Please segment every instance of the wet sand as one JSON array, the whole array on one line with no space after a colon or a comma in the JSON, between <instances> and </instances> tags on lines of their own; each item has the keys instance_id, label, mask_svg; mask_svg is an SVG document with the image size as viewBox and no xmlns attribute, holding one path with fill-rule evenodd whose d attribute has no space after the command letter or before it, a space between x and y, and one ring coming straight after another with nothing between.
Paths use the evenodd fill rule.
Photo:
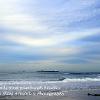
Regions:
<instances>
[{"instance_id":1,"label":"wet sand","mask_svg":"<svg viewBox=\"0 0 100 100\"><path fill-rule=\"evenodd\" d=\"M25 96L0 96L0 100L100 100L100 96L88 96L88 93L95 93L100 94L100 90L79 90L75 91L76 90L72 91L69 91L65 92L63 96L47 96L35 95L27 96L29 95Z\"/></svg>"}]
</instances>

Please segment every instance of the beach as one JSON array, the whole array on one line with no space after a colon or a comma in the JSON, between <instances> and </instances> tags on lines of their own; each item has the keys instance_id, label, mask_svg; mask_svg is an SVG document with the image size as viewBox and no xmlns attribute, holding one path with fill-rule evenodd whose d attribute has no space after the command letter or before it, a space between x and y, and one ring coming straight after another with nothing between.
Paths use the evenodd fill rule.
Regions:
<instances>
[{"instance_id":1,"label":"beach","mask_svg":"<svg viewBox=\"0 0 100 100\"><path fill-rule=\"evenodd\" d=\"M43 73L37 72L23 72L21 73L1 73L0 79L0 100L100 100L100 96L96 96L88 95L88 93L93 94L100 94L100 73L76 73L58 72L41 72Z\"/></svg>"},{"instance_id":2,"label":"beach","mask_svg":"<svg viewBox=\"0 0 100 100\"><path fill-rule=\"evenodd\" d=\"M100 0L0 0L0 100L100 100Z\"/></svg>"},{"instance_id":3,"label":"beach","mask_svg":"<svg viewBox=\"0 0 100 100\"><path fill-rule=\"evenodd\" d=\"M29 95L25 96L2 96L1 95L0 100L100 100L100 96L89 96L86 94L91 93L99 93L100 95L100 90L79 90L77 91L73 90L75 91L70 91L66 92L63 96L46 96L36 95L32 96L34 95L28 96Z\"/></svg>"}]
</instances>

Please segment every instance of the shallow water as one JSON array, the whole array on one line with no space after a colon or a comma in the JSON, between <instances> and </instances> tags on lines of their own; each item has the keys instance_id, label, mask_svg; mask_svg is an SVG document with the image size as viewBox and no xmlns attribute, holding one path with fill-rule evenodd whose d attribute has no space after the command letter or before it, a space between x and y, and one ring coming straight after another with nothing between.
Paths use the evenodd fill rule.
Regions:
<instances>
[{"instance_id":1,"label":"shallow water","mask_svg":"<svg viewBox=\"0 0 100 100\"><path fill-rule=\"evenodd\" d=\"M14 72L4 73L0 73L0 87L5 87L3 86L8 87L10 86L15 87L30 87L29 89L31 90L36 87L42 89L43 91L43 89L47 90L44 88L49 88L53 87L57 90L64 90L62 91L69 90L75 90L79 89L77 90L84 89L100 89L100 73L76 73L60 72L26 72L22 71L24 72Z\"/></svg>"}]
</instances>

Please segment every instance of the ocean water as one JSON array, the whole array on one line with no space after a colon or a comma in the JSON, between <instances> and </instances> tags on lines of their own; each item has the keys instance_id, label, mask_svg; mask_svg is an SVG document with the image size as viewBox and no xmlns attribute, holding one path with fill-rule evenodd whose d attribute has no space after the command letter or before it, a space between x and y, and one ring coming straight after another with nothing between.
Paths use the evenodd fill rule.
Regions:
<instances>
[{"instance_id":1,"label":"ocean water","mask_svg":"<svg viewBox=\"0 0 100 100\"><path fill-rule=\"evenodd\" d=\"M43 71L37 72L28 72L22 71L24 72L14 72L4 73L0 73L0 91L5 91L6 89L9 90L13 91L16 90L16 91L19 90L35 90L33 91L40 90L53 90L51 91L58 90L64 90L62 91L70 90L74 90L91 89L100 89L100 73L76 73L60 72L41 72ZM21 88L18 89L18 87L19 87ZM16 86L17 88L15 88ZM28 88L25 88L26 87Z\"/></svg>"}]
</instances>

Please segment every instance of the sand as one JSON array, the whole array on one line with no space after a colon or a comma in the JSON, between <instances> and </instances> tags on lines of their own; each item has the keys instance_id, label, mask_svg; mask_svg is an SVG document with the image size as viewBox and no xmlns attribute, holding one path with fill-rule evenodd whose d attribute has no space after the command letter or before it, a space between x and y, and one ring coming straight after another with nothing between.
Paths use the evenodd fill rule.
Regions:
<instances>
[{"instance_id":1,"label":"sand","mask_svg":"<svg viewBox=\"0 0 100 100\"><path fill-rule=\"evenodd\" d=\"M0 100L100 100L100 96L89 96L86 94L91 93L100 93L100 90L80 90L74 91L76 90L72 91L66 92L65 93L62 97L61 95L57 96L46 96L48 95L44 96L38 95L34 95L28 96L30 95L24 96L0 96Z\"/></svg>"}]
</instances>

